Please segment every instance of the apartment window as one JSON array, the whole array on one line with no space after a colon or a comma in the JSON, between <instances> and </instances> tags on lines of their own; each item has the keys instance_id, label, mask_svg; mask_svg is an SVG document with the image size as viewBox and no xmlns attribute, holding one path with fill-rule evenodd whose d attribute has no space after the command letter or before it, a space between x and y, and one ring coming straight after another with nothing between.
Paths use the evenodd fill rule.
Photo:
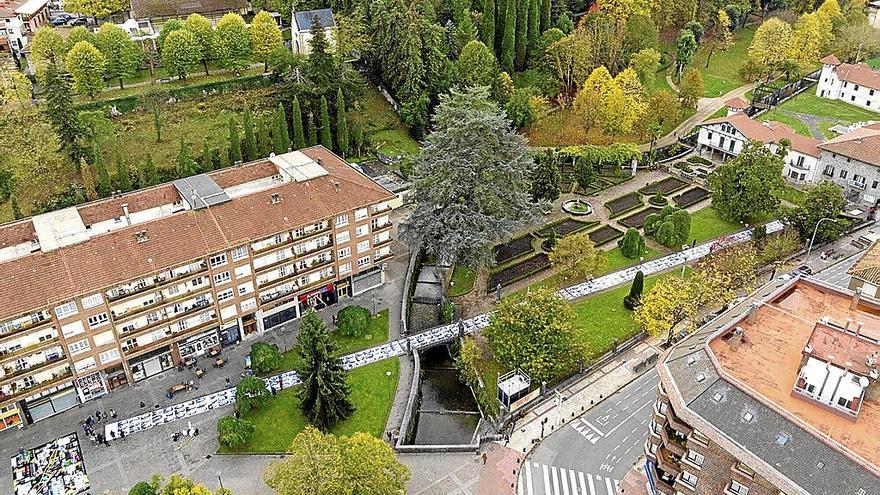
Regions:
<instances>
[{"instance_id":1,"label":"apartment window","mask_svg":"<svg viewBox=\"0 0 880 495\"><path fill-rule=\"evenodd\" d=\"M668 405L664 402L660 401L658 406L658 410L660 414L665 415L668 409Z\"/></svg>"},{"instance_id":2,"label":"apartment window","mask_svg":"<svg viewBox=\"0 0 880 495\"><path fill-rule=\"evenodd\" d=\"M691 473L685 470L682 470L680 478L682 482L691 487L696 487L698 481L698 477Z\"/></svg>"},{"instance_id":3,"label":"apartment window","mask_svg":"<svg viewBox=\"0 0 880 495\"><path fill-rule=\"evenodd\" d=\"M365 240L365 241L358 242L356 246L357 247L357 251L358 253L362 253L368 250L369 250L370 245L369 240Z\"/></svg>"},{"instance_id":4,"label":"apartment window","mask_svg":"<svg viewBox=\"0 0 880 495\"><path fill-rule=\"evenodd\" d=\"M701 467L704 462L704 456L697 452L692 450L688 450L685 457L686 461L687 461L696 466Z\"/></svg>"},{"instance_id":5,"label":"apartment window","mask_svg":"<svg viewBox=\"0 0 880 495\"><path fill-rule=\"evenodd\" d=\"M344 259L350 256L351 254L351 248L349 247L344 247L346 248L339 249L338 252L338 258L340 259Z\"/></svg>"},{"instance_id":6,"label":"apartment window","mask_svg":"<svg viewBox=\"0 0 880 495\"><path fill-rule=\"evenodd\" d=\"M218 267L227 264L227 257L225 253L222 253L217 255L212 256L209 261L211 267Z\"/></svg>"},{"instance_id":7,"label":"apartment window","mask_svg":"<svg viewBox=\"0 0 880 495\"><path fill-rule=\"evenodd\" d=\"M97 293L98 294L93 294L82 298L81 301L82 306L84 309L88 309L96 307L103 303L103 298L101 294Z\"/></svg>"},{"instance_id":8,"label":"apartment window","mask_svg":"<svg viewBox=\"0 0 880 495\"><path fill-rule=\"evenodd\" d=\"M54 308L56 315L58 319L62 319L78 313L78 310L75 301L70 301L58 306Z\"/></svg>"},{"instance_id":9,"label":"apartment window","mask_svg":"<svg viewBox=\"0 0 880 495\"><path fill-rule=\"evenodd\" d=\"M651 428L654 433L659 435L660 431L660 426L656 422L652 420L651 423Z\"/></svg>"},{"instance_id":10,"label":"apartment window","mask_svg":"<svg viewBox=\"0 0 880 495\"><path fill-rule=\"evenodd\" d=\"M708 132L708 140L711 140L713 137L713 132L709 131L711 132Z\"/></svg>"},{"instance_id":11,"label":"apartment window","mask_svg":"<svg viewBox=\"0 0 880 495\"><path fill-rule=\"evenodd\" d=\"M253 284L251 283L245 283L247 284L242 284L238 286L238 294L241 295L247 294L253 290Z\"/></svg>"},{"instance_id":12,"label":"apartment window","mask_svg":"<svg viewBox=\"0 0 880 495\"><path fill-rule=\"evenodd\" d=\"M254 299L249 299L249 300L242 302L240 305L242 312L245 312L255 308L256 307L256 303Z\"/></svg>"},{"instance_id":13,"label":"apartment window","mask_svg":"<svg viewBox=\"0 0 880 495\"><path fill-rule=\"evenodd\" d=\"M350 233L349 231L345 231L336 234L336 243L339 244L347 242L350 240Z\"/></svg>"},{"instance_id":14,"label":"apartment window","mask_svg":"<svg viewBox=\"0 0 880 495\"><path fill-rule=\"evenodd\" d=\"M203 284L204 282L204 277L202 276L198 276L200 277L197 277L191 281L191 286L193 287L197 287Z\"/></svg>"},{"instance_id":15,"label":"apartment window","mask_svg":"<svg viewBox=\"0 0 880 495\"><path fill-rule=\"evenodd\" d=\"M235 277L237 278L241 278L247 276L251 274L251 269L250 265L244 265L237 267L235 270Z\"/></svg>"},{"instance_id":16,"label":"apartment window","mask_svg":"<svg viewBox=\"0 0 880 495\"><path fill-rule=\"evenodd\" d=\"M357 237L361 237L368 234L369 232L369 227L366 225L361 225L363 226L358 226L355 231Z\"/></svg>"},{"instance_id":17,"label":"apartment window","mask_svg":"<svg viewBox=\"0 0 880 495\"><path fill-rule=\"evenodd\" d=\"M230 275L228 271L225 271L214 275L214 281L215 285L218 285L227 282L231 279Z\"/></svg>"},{"instance_id":18,"label":"apartment window","mask_svg":"<svg viewBox=\"0 0 880 495\"><path fill-rule=\"evenodd\" d=\"M755 474L754 470L753 470L746 465L738 461L732 468L745 476L749 478L754 478Z\"/></svg>"},{"instance_id":19,"label":"apartment window","mask_svg":"<svg viewBox=\"0 0 880 495\"><path fill-rule=\"evenodd\" d=\"M344 274L350 272L352 268L351 262L347 262L347 263L340 265L340 274Z\"/></svg>"},{"instance_id":20,"label":"apartment window","mask_svg":"<svg viewBox=\"0 0 880 495\"><path fill-rule=\"evenodd\" d=\"M248 249L246 245L236 247L232 251L232 257L233 261L237 261L248 257Z\"/></svg>"},{"instance_id":21,"label":"apartment window","mask_svg":"<svg viewBox=\"0 0 880 495\"><path fill-rule=\"evenodd\" d=\"M710 439L704 435L700 431L695 430L690 434L689 440L695 441L696 443L705 447L708 447Z\"/></svg>"},{"instance_id":22,"label":"apartment window","mask_svg":"<svg viewBox=\"0 0 880 495\"><path fill-rule=\"evenodd\" d=\"M878 181L874 180L872 183L872 189L877 189L878 185Z\"/></svg>"},{"instance_id":23,"label":"apartment window","mask_svg":"<svg viewBox=\"0 0 880 495\"><path fill-rule=\"evenodd\" d=\"M365 219L368 215L368 211L367 208L363 208L355 211L355 220L358 221Z\"/></svg>"},{"instance_id":24,"label":"apartment window","mask_svg":"<svg viewBox=\"0 0 880 495\"><path fill-rule=\"evenodd\" d=\"M114 348L100 353L99 357L102 364L106 364L113 361L118 360L120 355L118 348Z\"/></svg>"},{"instance_id":25,"label":"apartment window","mask_svg":"<svg viewBox=\"0 0 880 495\"><path fill-rule=\"evenodd\" d=\"M852 97L851 95L851 101L854 102L856 98L854 94Z\"/></svg>"},{"instance_id":26,"label":"apartment window","mask_svg":"<svg viewBox=\"0 0 880 495\"><path fill-rule=\"evenodd\" d=\"M733 495L747 495L749 492L749 488L745 486L734 480L732 480L726 489L726 493Z\"/></svg>"},{"instance_id":27,"label":"apartment window","mask_svg":"<svg viewBox=\"0 0 880 495\"><path fill-rule=\"evenodd\" d=\"M95 328L102 325L106 324L108 321L108 316L106 312L98 314L88 317L88 323L91 328Z\"/></svg>"},{"instance_id":28,"label":"apartment window","mask_svg":"<svg viewBox=\"0 0 880 495\"><path fill-rule=\"evenodd\" d=\"M367 257L360 258L357 262L358 267L363 267L370 264L371 260L370 256L365 256Z\"/></svg>"},{"instance_id":29,"label":"apartment window","mask_svg":"<svg viewBox=\"0 0 880 495\"><path fill-rule=\"evenodd\" d=\"M335 217L335 226L338 228L349 224L348 214L342 214Z\"/></svg>"},{"instance_id":30,"label":"apartment window","mask_svg":"<svg viewBox=\"0 0 880 495\"><path fill-rule=\"evenodd\" d=\"M854 87L854 91L858 91L860 87L858 84L855 84Z\"/></svg>"},{"instance_id":31,"label":"apartment window","mask_svg":"<svg viewBox=\"0 0 880 495\"><path fill-rule=\"evenodd\" d=\"M218 302L221 302L229 299L233 297L233 289L230 288L218 293L217 298Z\"/></svg>"},{"instance_id":32,"label":"apartment window","mask_svg":"<svg viewBox=\"0 0 880 495\"><path fill-rule=\"evenodd\" d=\"M83 352L88 351L90 347L88 339L84 339L70 344L69 343L68 347L70 354L73 355Z\"/></svg>"},{"instance_id":33,"label":"apartment window","mask_svg":"<svg viewBox=\"0 0 880 495\"><path fill-rule=\"evenodd\" d=\"M872 96L874 95L875 91L876 90L872 89L869 91L869 95Z\"/></svg>"},{"instance_id":34,"label":"apartment window","mask_svg":"<svg viewBox=\"0 0 880 495\"><path fill-rule=\"evenodd\" d=\"M848 171L846 170L841 170L839 173L839 178L844 179L848 178L847 177Z\"/></svg>"},{"instance_id":35,"label":"apartment window","mask_svg":"<svg viewBox=\"0 0 880 495\"><path fill-rule=\"evenodd\" d=\"M736 141L732 140L731 140L729 144L729 151L734 151L734 146L735 148Z\"/></svg>"}]
</instances>

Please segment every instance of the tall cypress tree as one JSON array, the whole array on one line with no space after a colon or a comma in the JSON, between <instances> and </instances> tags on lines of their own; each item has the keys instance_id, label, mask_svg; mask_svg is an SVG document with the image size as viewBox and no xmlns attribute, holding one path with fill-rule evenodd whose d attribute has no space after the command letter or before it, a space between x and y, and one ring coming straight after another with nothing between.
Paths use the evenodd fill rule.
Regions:
<instances>
[{"instance_id":1,"label":"tall cypress tree","mask_svg":"<svg viewBox=\"0 0 880 495\"><path fill-rule=\"evenodd\" d=\"M495 0L495 40L492 46L494 47L494 51L499 59L500 60L507 20L507 4L514 0Z\"/></svg>"},{"instance_id":2,"label":"tall cypress tree","mask_svg":"<svg viewBox=\"0 0 880 495\"><path fill-rule=\"evenodd\" d=\"M140 181L141 187L147 187L157 185L160 181L158 171L153 163L151 155L147 154L146 160L140 171Z\"/></svg>"},{"instance_id":3,"label":"tall cypress tree","mask_svg":"<svg viewBox=\"0 0 880 495\"><path fill-rule=\"evenodd\" d=\"M268 128L264 118L258 121L257 130L258 158L268 157L271 146Z\"/></svg>"},{"instance_id":4,"label":"tall cypress tree","mask_svg":"<svg viewBox=\"0 0 880 495\"><path fill-rule=\"evenodd\" d=\"M274 148L276 154L286 153L290 147L290 138L288 130L287 117L283 105L279 103L275 113L273 134Z\"/></svg>"},{"instance_id":5,"label":"tall cypress tree","mask_svg":"<svg viewBox=\"0 0 880 495\"><path fill-rule=\"evenodd\" d=\"M308 118L307 127L307 133L306 140L307 146L315 146L318 142L318 132L317 127L315 121L315 116L310 113L307 118Z\"/></svg>"},{"instance_id":6,"label":"tall cypress tree","mask_svg":"<svg viewBox=\"0 0 880 495\"><path fill-rule=\"evenodd\" d=\"M115 167L114 186L117 191L128 192L132 190L132 183L128 168L122 158L121 154L117 148L115 152Z\"/></svg>"},{"instance_id":7,"label":"tall cypress tree","mask_svg":"<svg viewBox=\"0 0 880 495\"><path fill-rule=\"evenodd\" d=\"M527 62L539 59L542 54L538 52L540 33L540 4L541 0L529 0L528 34L527 35Z\"/></svg>"},{"instance_id":8,"label":"tall cypress tree","mask_svg":"<svg viewBox=\"0 0 880 495\"><path fill-rule=\"evenodd\" d=\"M515 51L515 65L517 70L523 70L525 67L528 39L528 29L530 5L530 0L516 0L517 9Z\"/></svg>"},{"instance_id":9,"label":"tall cypress tree","mask_svg":"<svg viewBox=\"0 0 880 495\"><path fill-rule=\"evenodd\" d=\"M542 34L551 27L551 20L552 0L541 0L540 13L540 25L539 29L541 34Z\"/></svg>"},{"instance_id":10,"label":"tall cypress tree","mask_svg":"<svg viewBox=\"0 0 880 495\"><path fill-rule=\"evenodd\" d=\"M255 132L252 112L249 105L246 105L244 111L243 119L244 135L244 149L245 159L249 162L258 158L258 147Z\"/></svg>"},{"instance_id":11,"label":"tall cypress tree","mask_svg":"<svg viewBox=\"0 0 880 495\"><path fill-rule=\"evenodd\" d=\"M348 154L350 147L350 143L345 104L343 92L340 87L337 92L336 105L336 136L337 148L344 158Z\"/></svg>"},{"instance_id":12,"label":"tall cypress tree","mask_svg":"<svg viewBox=\"0 0 880 495\"><path fill-rule=\"evenodd\" d=\"M515 59L516 29L517 5L516 0L506 0L506 8L503 39L501 47L501 64L503 69L511 75L514 70Z\"/></svg>"},{"instance_id":13,"label":"tall cypress tree","mask_svg":"<svg viewBox=\"0 0 880 495\"><path fill-rule=\"evenodd\" d=\"M44 112L60 140L64 153L76 164L83 153L78 144L82 133L82 127L79 121L68 76L60 72L54 64L48 64L44 70L43 85L45 100Z\"/></svg>"},{"instance_id":14,"label":"tall cypress tree","mask_svg":"<svg viewBox=\"0 0 880 495\"><path fill-rule=\"evenodd\" d=\"M333 148L333 142L330 124L328 105L326 97L322 96L320 100L320 141L323 146L329 150Z\"/></svg>"},{"instance_id":15,"label":"tall cypress tree","mask_svg":"<svg viewBox=\"0 0 880 495\"><path fill-rule=\"evenodd\" d=\"M303 125L303 118L298 98L295 95L293 102L291 119L292 117L293 141L293 149L301 149L306 147L306 140Z\"/></svg>"},{"instance_id":16,"label":"tall cypress tree","mask_svg":"<svg viewBox=\"0 0 880 495\"><path fill-rule=\"evenodd\" d=\"M95 145L94 156L94 164L97 178L96 189L97 192L100 197L106 197L110 195L112 191L112 181L100 150Z\"/></svg>"},{"instance_id":17,"label":"tall cypress tree","mask_svg":"<svg viewBox=\"0 0 880 495\"><path fill-rule=\"evenodd\" d=\"M332 339L323 321L313 309L304 316L298 338L297 353L299 358L296 370L303 383L297 391L304 416L321 431L327 431L331 426L348 417L355 409L349 399L350 387L347 381L347 373L336 355L339 347Z\"/></svg>"},{"instance_id":18,"label":"tall cypress tree","mask_svg":"<svg viewBox=\"0 0 880 495\"><path fill-rule=\"evenodd\" d=\"M484 5L483 16L481 28L481 40L485 45L491 49L494 47L495 41L495 0L485 0Z\"/></svg>"},{"instance_id":19,"label":"tall cypress tree","mask_svg":"<svg viewBox=\"0 0 880 495\"><path fill-rule=\"evenodd\" d=\"M200 160L200 166L201 172L205 172L209 171L213 169L211 148L210 148L207 137L204 137L202 143L202 150Z\"/></svg>"},{"instance_id":20,"label":"tall cypress tree","mask_svg":"<svg viewBox=\"0 0 880 495\"><path fill-rule=\"evenodd\" d=\"M177 165L178 175L181 178L189 177L198 173L198 167L192 155L189 145L181 138Z\"/></svg>"},{"instance_id":21,"label":"tall cypress tree","mask_svg":"<svg viewBox=\"0 0 880 495\"><path fill-rule=\"evenodd\" d=\"M238 130L234 120L230 118L228 122L228 141L229 139L228 153L230 164L234 164L243 160L240 140Z\"/></svg>"}]
</instances>

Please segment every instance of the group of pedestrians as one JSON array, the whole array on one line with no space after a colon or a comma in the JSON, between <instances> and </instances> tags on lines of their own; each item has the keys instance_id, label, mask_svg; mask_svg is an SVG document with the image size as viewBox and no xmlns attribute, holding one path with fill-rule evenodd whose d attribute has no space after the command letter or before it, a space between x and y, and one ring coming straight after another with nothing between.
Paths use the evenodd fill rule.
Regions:
<instances>
[{"instance_id":1,"label":"group of pedestrians","mask_svg":"<svg viewBox=\"0 0 880 495\"><path fill-rule=\"evenodd\" d=\"M80 423L86 436L89 437L93 445L103 445L108 446L110 445L108 440L100 429L96 431L98 425L109 418L112 419L116 419L117 414L112 408L107 411L96 410L94 414L90 414L85 420Z\"/></svg>"}]
</instances>

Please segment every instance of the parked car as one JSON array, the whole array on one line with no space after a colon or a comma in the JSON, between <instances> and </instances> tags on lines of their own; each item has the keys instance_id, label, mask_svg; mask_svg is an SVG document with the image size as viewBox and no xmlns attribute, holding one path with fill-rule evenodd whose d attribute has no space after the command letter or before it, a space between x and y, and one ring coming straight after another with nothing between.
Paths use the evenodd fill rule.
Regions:
<instances>
[{"instance_id":1,"label":"parked car","mask_svg":"<svg viewBox=\"0 0 880 495\"><path fill-rule=\"evenodd\" d=\"M797 268L797 271L804 275L812 275L812 270L809 266L805 265L801 265L801 266Z\"/></svg>"},{"instance_id":2,"label":"parked car","mask_svg":"<svg viewBox=\"0 0 880 495\"><path fill-rule=\"evenodd\" d=\"M69 18L61 16L55 16L57 17L52 17L50 21L52 25L56 27L65 25L68 21Z\"/></svg>"},{"instance_id":3,"label":"parked car","mask_svg":"<svg viewBox=\"0 0 880 495\"><path fill-rule=\"evenodd\" d=\"M79 17L74 17L69 20L68 23L71 26L85 26L87 23L87 18L82 16L77 16Z\"/></svg>"}]
</instances>

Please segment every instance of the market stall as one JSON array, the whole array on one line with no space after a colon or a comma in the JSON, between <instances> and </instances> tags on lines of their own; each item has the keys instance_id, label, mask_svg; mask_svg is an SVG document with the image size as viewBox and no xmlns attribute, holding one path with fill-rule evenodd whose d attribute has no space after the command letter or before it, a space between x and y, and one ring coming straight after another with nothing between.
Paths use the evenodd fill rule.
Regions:
<instances>
[{"instance_id":1,"label":"market stall","mask_svg":"<svg viewBox=\"0 0 880 495\"><path fill-rule=\"evenodd\" d=\"M90 485L85 469L77 434L73 432L33 449L20 449L18 454L11 458L13 482L13 494L18 495L75 495L89 489Z\"/></svg>"}]
</instances>

